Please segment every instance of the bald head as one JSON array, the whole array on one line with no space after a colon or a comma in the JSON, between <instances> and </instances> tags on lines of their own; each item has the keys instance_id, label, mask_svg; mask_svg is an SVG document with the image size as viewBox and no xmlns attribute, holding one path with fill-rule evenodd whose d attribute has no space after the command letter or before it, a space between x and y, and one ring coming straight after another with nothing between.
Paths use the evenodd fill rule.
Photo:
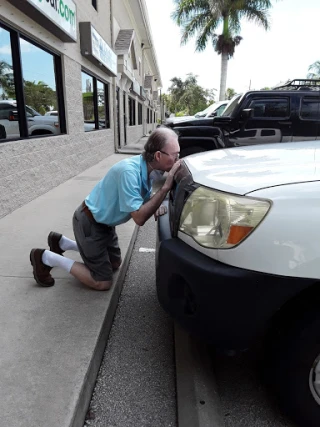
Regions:
<instances>
[{"instance_id":1,"label":"bald head","mask_svg":"<svg viewBox=\"0 0 320 427\"><path fill-rule=\"evenodd\" d=\"M178 142L178 135L172 129L165 127L159 127L152 132L149 137L144 147L144 151L142 154L144 158L147 162L152 162L154 157L154 153L158 151L162 151L166 146L173 139Z\"/></svg>"}]
</instances>

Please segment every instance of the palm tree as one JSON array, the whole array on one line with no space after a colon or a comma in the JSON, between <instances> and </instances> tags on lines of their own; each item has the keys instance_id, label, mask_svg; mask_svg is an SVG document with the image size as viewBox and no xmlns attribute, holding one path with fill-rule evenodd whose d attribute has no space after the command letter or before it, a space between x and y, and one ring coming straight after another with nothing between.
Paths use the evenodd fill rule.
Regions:
<instances>
[{"instance_id":1,"label":"palm tree","mask_svg":"<svg viewBox=\"0 0 320 427\"><path fill-rule=\"evenodd\" d=\"M212 97L212 91L204 89L198 85L197 80L197 76L189 72L185 81L178 77L174 77L170 80L172 83L168 90L170 92L171 100L171 107L174 107L174 113L180 112L183 110L188 114L193 114L198 111L206 107L206 97Z\"/></svg>"},{"instance_id":2,"label":"palm tree","mask_svg":"<svg viewBox=\"0 0 320 427\"><path fill-rule=\"evenodd\" d=\"M9 93L11 96L12 90L14 93L14 86L12 66L5 61L1 60L0 61L0 89L2 89L2 98L5 98Z\"/></svg>"},{"instance_id":3,"label":"palm tree","mask_svg":"<svg viewBox=\"0 0 320 427\"><path fill-rule=\"evenodd\" d=\"M236 91L232 88L228 88L226 91L226 97L229 101L230 100L232 99L235 94L236 96Z\"/></svg>"},{"instance_id":4,"label":"palm tree","mask_svg":"<svg viewBox=\"0 0 320 427\"><path fill-rule=\"evenodd\" d=\"M307 78L320 78L320 61L317 61L315 62L309 66L308 70L309 72L307 76Z\"/></svg>"},{"instance_id":5,"label":"palm tree","mask_svg":"<svg viewBox=\"0 0 320 427\"><path fill-rule=\"evenodd\" d=\"M203 51L206 47L210 39L216 52L221 55L221 65L220 88L219 100L225 100L228 61L233 55L236 47L242 39L238 34L241 27L240 22L242 18L255 22L263 27L267 30L269 28L268 13L268 9L272 7L271 0L174 0L176 7L175 11L172 13L172 17L182 29L181 44L186 44L189 39L196 36L196 51ZM216 33L217 28L221 23L223 26L222 34L218 35Z\"/></svg>"}]
</instances>

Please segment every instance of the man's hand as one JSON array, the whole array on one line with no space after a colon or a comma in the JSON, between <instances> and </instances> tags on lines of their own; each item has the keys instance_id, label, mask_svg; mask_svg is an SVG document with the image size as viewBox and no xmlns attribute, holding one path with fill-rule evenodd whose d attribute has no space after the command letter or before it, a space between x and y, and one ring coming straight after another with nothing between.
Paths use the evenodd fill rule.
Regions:
<instances>
[{"instance_id":1,"label":"man's hand","mask_svg":"<svg viewBox=\"0 0 320 427\"><path fill-rule=\"evenodd\" d=\"M168 175L164 184L153 196L150 200L141 206L139 210L131 212L131 216L137 225L142 226L152 215L156 215L157 211L160 207L161 204L165 198L168 192L171 188L173 184L174 180L174 176L176 172L180 166L181 162L177 161L168 173Z\"/></svg>"},{"instance_id":2,"label":"man's hand","mask_svg":"<svg viewBox=\"0 0 320 427\"><path fill-rule=\"evenodd\" d=\"M167 213L167 207L165 205L161 205L157 210L154 215L155 221L157 221L158 217L163 215Z\"/></svg>"},{"instance_id":3,"label":"man's hand","mask_svg":"<svg viewBox=\"0 0 320 427\"><path fill-rule=\"evenodd\" d=\"M172 187L174 181L174 177L181 164L181 160L178 160L173 166L169 172L168 173L165 183L164 182L163 189L164 189L168 192Z\"/></svg>"}]
</instances>

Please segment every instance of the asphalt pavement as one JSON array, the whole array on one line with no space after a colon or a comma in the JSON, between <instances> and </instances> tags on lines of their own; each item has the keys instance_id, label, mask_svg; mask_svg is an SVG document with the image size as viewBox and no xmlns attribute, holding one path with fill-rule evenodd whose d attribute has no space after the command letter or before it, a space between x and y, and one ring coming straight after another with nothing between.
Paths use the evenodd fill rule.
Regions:
<instances>
[{"instance_id":1,"label":"asphalt pavement","mask_svg":"<svg viewBox=\"0 0 320 427\"><path fill-rule=\"evenodd\" d=\"M155 223L153 216L144 226L140 227L125 280L118 307L108 341L85 423L85 427L176 427L176 410L175 373L173 336L173 322L161 308L157 300L155 282Z\"/></svg>"},{"instance_id":2,"label":"asphalt pavement","mask_svg":"<svg viewBox=\"0 0 320 427\"><path fill-rule=\"evenodd\" d=\"M252 348L250 351L231 357L220 354L211 353L214 361L214 370L221 403L221 410L224 420L224 427L298 427L294 423L285 416L281 411L273 397L264 386L261 377L261 369L263 361L263 356L258 349Z\"/></svg>"}]
</instances>

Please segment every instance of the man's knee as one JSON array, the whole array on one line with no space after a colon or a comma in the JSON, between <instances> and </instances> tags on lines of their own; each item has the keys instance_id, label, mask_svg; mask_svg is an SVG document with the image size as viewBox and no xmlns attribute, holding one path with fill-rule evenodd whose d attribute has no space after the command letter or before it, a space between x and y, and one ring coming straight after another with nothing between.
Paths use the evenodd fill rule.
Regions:
<instances>
[{"instance_id":1,"label":"man's knee","mask_svg":"<svg viewBox=\"0 0 320 427\"><path fill-rule=\"evenodd\" d=\"M102 291L106 291L110 289L112 285L112 281L95 281L94 284L94 288L97 290Z\"/></svg>"}]
</instances>

